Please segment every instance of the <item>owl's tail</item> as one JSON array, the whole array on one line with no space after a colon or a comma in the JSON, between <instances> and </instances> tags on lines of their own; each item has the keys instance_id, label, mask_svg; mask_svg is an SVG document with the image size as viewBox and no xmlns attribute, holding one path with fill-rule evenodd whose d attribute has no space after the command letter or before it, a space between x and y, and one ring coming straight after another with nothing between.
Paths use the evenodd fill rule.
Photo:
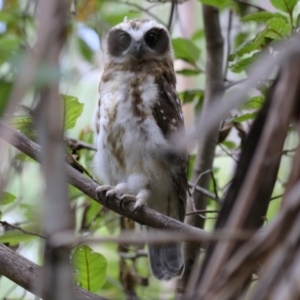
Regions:
<instances>
[{"instance_id":1,"label":"owl's tail","mask_svg":"<svg viewBox=\"0 0 300 300\"><path fill-rule=\"evenodd\" d=\"M153 274L157 279L162 280L169 280L174 277L181 276L183 272L184 268L184 262L182 248L180 243L163 243L165 244L153 245L148 245L149 258L151 269Z\"/></svg>"}]
</instances>

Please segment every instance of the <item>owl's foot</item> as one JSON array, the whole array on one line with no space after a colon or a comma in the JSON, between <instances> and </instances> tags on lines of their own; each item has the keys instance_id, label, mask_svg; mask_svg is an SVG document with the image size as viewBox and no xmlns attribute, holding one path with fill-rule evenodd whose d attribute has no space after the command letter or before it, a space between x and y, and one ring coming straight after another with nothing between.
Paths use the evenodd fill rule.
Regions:
<instances>
[{"instance_id":1,"label":"owl's foot","mask_svg":"<svg viewBox=\"0 0 300 300\"><path fill-rule=\"evenodd\" d=\"M108 206L108 202L110 198L111 200L111 194L110 196L109 192L114 190L115 188L115 187L108 185L101 185L103 186L98 186L96 189L96 196L99 200L101 197L105 197L105 201L107 208Z\"/></svg>"},{"instance_id":2,"label":"owl's foot","mask_svg":"<svg viewBox=\"0 0 300 300\"><path fill-rule=\"evenodd\" d=\"M124 207L123 205L131 202L135 202L137 201L136 196L129 194L123 194L120 200L120 209L123 210L124 210L123 207ZM133 210L132 214L134 212Z\"/></svg>"}]
</instances>

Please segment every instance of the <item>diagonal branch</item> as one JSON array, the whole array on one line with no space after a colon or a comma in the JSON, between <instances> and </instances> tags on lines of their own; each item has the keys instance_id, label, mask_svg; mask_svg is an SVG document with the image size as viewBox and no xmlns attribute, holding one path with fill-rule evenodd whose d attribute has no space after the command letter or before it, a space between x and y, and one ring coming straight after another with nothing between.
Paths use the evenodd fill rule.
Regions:
<instances>
[{"instance_id":1,"label":"diagonal branch","mask_svg":"<svg viewBox=\"0 0 300 300\"><path fill-rule=\"evenodd\" d=\"M108 203L107 199L103 195L99 200L96 195L96 188L100 186L94 181L85 177L75 169L68 165L66 165L66 171L68 178L68 182L97 202L117 213L141 224L156 228L169 229L183 233L189 234L195 236L196 234L199 238L199 242L205 242L210 238L210 234L202 230L183 223L174 219L170 218L151 209L143 206L137 211L133 213L134 203L129 203L121 207L119 199L110 199ZM40 161L41 147L37 144L30 140L25 136L4 123L0 121L0 131L2 135L0 137L22 152L35 160ZM207 243L202 243L201 247L205 248Z\"/></svg>"}]
</instances>

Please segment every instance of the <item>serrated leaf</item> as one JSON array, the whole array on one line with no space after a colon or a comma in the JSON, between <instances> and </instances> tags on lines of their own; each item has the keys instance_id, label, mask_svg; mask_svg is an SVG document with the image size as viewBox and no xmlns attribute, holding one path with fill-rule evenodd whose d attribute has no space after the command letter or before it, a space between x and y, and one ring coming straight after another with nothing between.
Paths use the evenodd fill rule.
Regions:
<instances>
[{"instance_id":1,"label":"serrated leaf","mask_svg":"<svg viewBox=\"0 0 300 300\"><path fill-rule=\"evenodd\" d=\"M16 199L17 197L14 195L8 192L5 192L5 190L2 194L0 201L0 205L5 205L13 203Z\"/></svg>"},{"instance_id":2,"label":"serrated leaf","mask_svg":"<svg viewBox=\"0 0 300 300\"><path fill-rule=\"evenodd\" d=\"M266 38L279 39L281 39L291 33L291 25L286 23L283 19L279 18L271 18L267 23L265 28L260 32L258 34L255 38L239 46L235 52L230 57L231 62L236 56L242 56L249 53L253 52L253 51L262 49L264 44L266 43Z\"/></svg>"},{"instance_id":3,"label":"serrated leaf","mask_svg":"<svg viewBox=\"0 0 300 300\"><path fill-rule=\"evenodd\" d=\"M182 38L176 38L172 40L172 41L175 57L177 59L181 59L183 60L194 64L199 58L200 54L200 50L191 40Z\"/></svg>"},{"instance_id":4,"label":"serrated leaf","mask_svg":"<svg viewBox=\"0 0 300 300\"><path fill-rule=\"evenodd\" d=\"M291 14L298 1L296 0L270 0L270 1L274 7L284 12Z\"/></svg>"},{"instance_id":5,"label":"serrated leaf","mask_svg":"<svg viewBox=\"0 0 300 300\"><path fill-rule=\"evenodd\" d=\"M33 130L32 129L32 117L28 115L21 115L13 117L10 121L10 123L14 128L30 138L34 138L33 137L35 134Z\"/></svg>"},{"instance_id":6,"label":"serrated leaf","mask_svg":"<svg viewBox=\"0 0 300 300\"><path fill-rule=\"evenodd\" d=\"M255 119L257 115L257 113L248 113L246 114L245 114L241 116L237 117L232 120L235 122L241 122L249 120Z\"/></svg>"},{"instance_id":7,"label":"serrated leaf","mask_svg":"<svg viewBox=\"0 0 300 300\"><path fill-rule=\"evenodd\" d=\"M282 19L278 18L273 18L267 22L267 28L266 26L267 32L266 30L265 36L271 38L278 40L282 39L282 38L291 34L291 25L287 23Z\"/></svg>"},{"instance_id":8,"label":"serrated leaf","mask_svg":"<svg viewBox=\"0 0 300 300\"><path fill-rule=\"evenodd\" d=\"M264 36L265 32L263 35L260 33L253 39L247 42L240 45L232 55L230 55L230 59L231 61L237 56L242 56L246 54L250 53L256 50L260 50L262 45L264 41Z\"/></svg>"},{"instance_id":9,"label":"serrated leaf","mask_svg":"<svg viewBox=\"0 0 300 300\"><path fill-rule=\"evenodd\" d=\"M93 292L97 292L102 286L106 280L107 262L106 258L100 253L96 253L89 247L85 245L81 245L75 248L72 258L72 262L74 266L75 274L75 280L78 285L87 290Z\"/></svg>"},{"instance_id":10,"label":"serrated leaf","mask_svg":"<svg viewBox=\"0 0 300 300\"><path fill-rule=\"evenodd\" d=\"M26 234L22 233L20 230L14 229L12 230L5 231L3 235L0 235L0 243L7 243L11 246L13 246L17 245L21 242L26 242L36 237L34 235Z\"/></svg>"},{"instance_id":11,"label":"serrated leaf","mask_svg":"<svg viewBox=\"0 0 300 300\"><path fill-rule=\"evenodd\" d=\"M64 102L65 114L65 130L74 128L76 124L77 119L81 116L82 112L83 112L84 104L78 101L78 98L73 96L62 94L61 95Z\"/></svg>"},{"instance_id":12,"label":"serrated leaf","mask_svg":"<svg viewBox=\"0 0 300 300\"><path fill-rule=\"evenodd\" d=\"M286 22L288 22L288 17L280 13L273 13L266 11L262 11L260 12L259 12L248 14L241 18L241 21L246 22L248 21L261 22L265 23L269 21L270 19L275 18L280 18L284 20Z\"/></svg>"},{"instance_id":13,"label":"serrated leaf","mask_svg":"<svg viewBox=\"0 0 300 300\"><path fill-rule=\"evenodd\" d=\"M184 76L195 76L201 73L199 70L189 69L184 69L180 70L177 70L176 73Z\"/></svg>"},{"instance_id":14,"label":"serrated leaf","mask_svg":"<svg viewBox=\"0 0 300 300\"><path fill-rule=\"evenodd\" d=\"M219 8L223 8L229 5L230 4L230 0L200 0L201 3L204 4L217 7Z\"/></svg>"}]
</instances>

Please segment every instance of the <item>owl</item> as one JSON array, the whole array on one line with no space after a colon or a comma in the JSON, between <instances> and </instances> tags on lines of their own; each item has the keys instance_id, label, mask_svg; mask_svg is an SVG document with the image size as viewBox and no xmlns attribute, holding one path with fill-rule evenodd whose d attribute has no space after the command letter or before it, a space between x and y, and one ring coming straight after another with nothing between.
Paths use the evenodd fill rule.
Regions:
<instances>
[{"instance_id":1,"label":"owl","mask_svg":"<svg viewBox=\"0 0 300 300\"><path fill-rule=\"evenodd\" d=\"M121 201L135 200L135 210L144 205L177 220L184 221L186 202L187 181L186 176L187 158L186 149L178 149L176 142L184 133L184 123L181 105L176 89L176 79L173 64L173 51L168 31L165 27L151 20L143 19L136 19L123 22L111 29L108 33L104 60L104 69L99 87L100 96L94 118L96 154L94 160L94 171L106 184L98 189L97 193L105 193L107 198L114 197L120 197ZM159 280L168 280L182 274L184 265L181 243L165 243L157 245L148 245L149 260L153 275ZM157 229L146 229L153 232Z\"/></svg>"}]
</instances>

